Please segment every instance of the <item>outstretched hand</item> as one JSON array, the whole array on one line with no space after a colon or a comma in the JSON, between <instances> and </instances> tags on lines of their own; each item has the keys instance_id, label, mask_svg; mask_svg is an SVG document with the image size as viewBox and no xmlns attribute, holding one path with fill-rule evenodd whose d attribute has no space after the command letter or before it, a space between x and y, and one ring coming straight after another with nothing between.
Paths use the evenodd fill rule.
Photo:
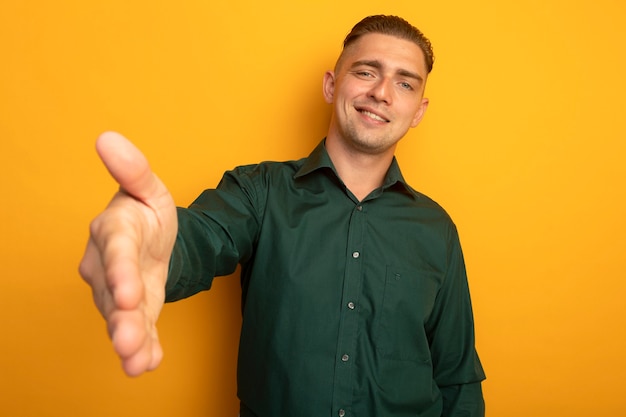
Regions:
<instances>
[{"instance_id":1,"label":"outstretched hand","mask_svg":"<svg viewBox=\"0 0 626 417\"><path fill-rule=\"evenodd\" d=\"M161 361L163 354L156 328L156 323L164 302L169 261L177 232L177 216L173 198L164 185L151 170L147 160L139 150L120 134L108 132L101 135L96 144L97 152L110 173L120 186L107 208L93 220L90 226L90 236L79 270L83 278L92 288L94 302L106 321L115 352L120 358L125 372L131 377L155 369Z\"/></svg>"}]
</instances>

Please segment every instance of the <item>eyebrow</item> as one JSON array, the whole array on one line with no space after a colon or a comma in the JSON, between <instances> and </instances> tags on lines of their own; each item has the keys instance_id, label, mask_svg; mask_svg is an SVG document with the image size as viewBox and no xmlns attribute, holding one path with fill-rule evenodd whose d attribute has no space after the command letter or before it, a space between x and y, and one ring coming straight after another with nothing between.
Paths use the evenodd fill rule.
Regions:
<instances>
[{"instance_id":1,"label":"eyebrow","mask_svg":"<svg viewBox=\"0 0 626 417\"><path fill-rule=\"evenodd\" d=\"M383 65L380 61L376 60L360 60L354 62L350 67L353 68L360 66L367 66L378 69L382 69ZM417 73L404 69L400 69L395 72L402 76L415 79L422 82L424 78Z\"/></svg>"}]
</instances>

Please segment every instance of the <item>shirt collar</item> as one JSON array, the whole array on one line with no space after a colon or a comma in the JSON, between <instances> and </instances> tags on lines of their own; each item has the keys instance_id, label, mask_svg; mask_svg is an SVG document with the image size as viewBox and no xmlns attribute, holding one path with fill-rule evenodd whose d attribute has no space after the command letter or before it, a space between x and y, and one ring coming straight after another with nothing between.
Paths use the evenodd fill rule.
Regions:
<instances>
[{"instance_id":1,"label":"shirt collar","mask_svg":"<svg viewBox=\"0 0 626 417\"><path fill-rule=\"evenodd\" d=\"M314 149L309 156L305 159L303 164L297 172L295 173L294 178L298 178L309 174L319 169L325 168L329 168L337 175L335 168L326 150L325 145L325 138Z\"/></svg>"},{"instance_id":2,"label":"shirt collar","mask_svg":"<svg viewBox=\"0 0 626 417\"><path fill-rule=\"evenodd\" d=\"M325 147L325 138L314 149L295 174L294 178L302 177L320 169L327 168L331 170L337 178L339 178L335 168ZM417 197L419 194L408 185L403 176L396 158L394 156L390 166L384 178L382 190L385 190L397 184L401 185L413 195Z\"/></svg>"}]
</instances>

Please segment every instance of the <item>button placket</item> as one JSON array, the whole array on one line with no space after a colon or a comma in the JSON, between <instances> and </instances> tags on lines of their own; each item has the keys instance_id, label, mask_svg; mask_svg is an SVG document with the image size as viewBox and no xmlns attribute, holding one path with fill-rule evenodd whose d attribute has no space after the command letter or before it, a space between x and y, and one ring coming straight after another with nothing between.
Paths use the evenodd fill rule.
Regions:
<instances>
[{"instance_id":1,"label":"button placket","mask_svg":"<svg viewBox=\"0 0 626 417\"><path fill-rule=\"evenodd\" d=\"M333 406L339 417L343 417L349 415L346 411L352 404L352 395L354 391L354 379L353 375L356 358L354 355L356 351L356 339L358 331L358 316L356 307L360 291L362 276L364 239L363 239L367 223L366 210L361 204L352 207L348 232L346 262L344 275L342 309L337 346L337 352L333 394Z\"/></svg>"}]
</instances>

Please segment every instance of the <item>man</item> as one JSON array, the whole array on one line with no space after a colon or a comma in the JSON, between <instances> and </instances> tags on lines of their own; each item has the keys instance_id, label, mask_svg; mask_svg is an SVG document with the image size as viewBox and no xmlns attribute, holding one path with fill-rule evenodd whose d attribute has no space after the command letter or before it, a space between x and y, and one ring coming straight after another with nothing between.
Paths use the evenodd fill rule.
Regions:
<instances>
[{"instance_id":1,"label":"man","mask_svg":"<svg viewBox=\"0 0 626 417\"><path fill-rule=\"evenodd\" d=\"M429 41L412 25L395 16L371 16L358 23L347 37L334 71L325 73L323 83L324 97L333 109L327 137L305 160L244 166L226 173L216 190L207 190L187 209L176 209L168 191L152 172L141 153L118 134L106 133L97 142L98 153L121 188L105 211L92 222L90 239L79 269L83 277L92 286L95 303L107 321L111 340L129 376L156 368L162 356L155 325L164 300L173 301L210 288L214 276L229 274L242 264L243 319L238 366L238 389L242 417L306 416L484 416L481 382L485 377L474 347L473 319L463 259L456 229L449 217L436 203L406 185L393 154L397 144L410 128L418 125L428 105L423 90L434 59Z\"/></svg>"}]
</instances>

